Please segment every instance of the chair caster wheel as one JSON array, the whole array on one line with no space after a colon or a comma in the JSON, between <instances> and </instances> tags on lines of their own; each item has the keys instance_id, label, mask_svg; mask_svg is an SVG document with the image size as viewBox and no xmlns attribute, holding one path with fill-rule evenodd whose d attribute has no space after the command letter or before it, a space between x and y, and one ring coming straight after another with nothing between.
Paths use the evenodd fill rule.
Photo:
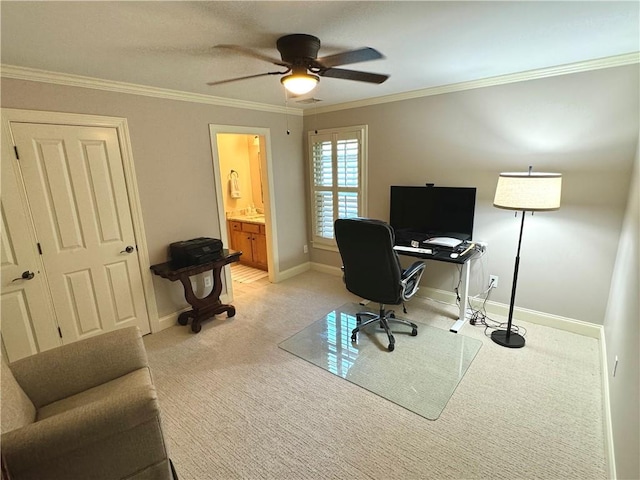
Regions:
<instances>
[{"instance_id":1,"label":"chair caster wheel","mask_svg":"<svg viewBox=\"0 0 640 480\"><path fill-rule=\"evenodd\" d=\"M356 334L353 334L351 337L351 341L354 342L358 341L357 340L357 338Z\"/></svg>"},{"instance_id":2,"label":"chair caster wheel","mask_svg":"<svg viewBox=\"0 0 640 480\"><path fill-rule=\"evenodd\" d=\"M192 332L194 333L198 333L200 332L202 327L201 326L199 323L192 323Z\"/></svg>"},{"instance_id":3,"label":"chair caster wheel","mask_svg":"<svg viewBox=\"0 0 640 480\"><path fill-rule=\"evenodd\" d=\"M413 328L411 334L411 336L417 336L418 332L416 328Z\"/></svg>"},{"instance_id":4,"label":"chair caster wheel","mask_svg":"<svg viewBox=\"0 0 640 480\"><path fill-rule=\"evenodd\" d=\"M388 351L391 352L394 350L395 346L393 343L390 343L388 346Z\"/></svg>"},{"instance_id":5,"label":"chair caster wheel","mask_svg":"<svg viewBox=\"0 0 640 480\"><path fill-rule=\"evenodd\" d=\"M396 313L392 312L388 315L390 318L396 318L395 314Z\"/></svg>"}]
</instances>

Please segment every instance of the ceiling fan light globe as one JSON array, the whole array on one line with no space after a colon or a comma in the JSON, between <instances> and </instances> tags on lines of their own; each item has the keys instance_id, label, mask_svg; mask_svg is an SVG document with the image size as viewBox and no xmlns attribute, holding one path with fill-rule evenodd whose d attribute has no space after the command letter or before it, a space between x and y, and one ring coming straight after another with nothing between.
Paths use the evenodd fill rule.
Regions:
<instances>
[{"instance_id":1,"label":"ceiling fan light globe","mask_svg":"<svg viewBox=\"0 0 640 480\"><path fill-rule=\"evenodd\" d=\"M319 77L318 76L305 73L295 73L281 78L281 82L288 91L296 95L302 95L308 93L316 87L319 81Z\"/></svg>"}]
</instances>

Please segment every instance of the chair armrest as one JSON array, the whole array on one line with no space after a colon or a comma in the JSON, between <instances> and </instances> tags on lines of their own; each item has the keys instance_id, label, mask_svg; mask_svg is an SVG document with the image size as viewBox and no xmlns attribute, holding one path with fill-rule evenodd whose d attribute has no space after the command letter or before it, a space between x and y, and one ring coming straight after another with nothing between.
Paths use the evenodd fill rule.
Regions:
<instances>
[{"instance_id":1,"label":"chair armrest","mask_svg":"<svg viewBox=\"0 0 640 480\"><path fill-rule=\"evenodd\" d=\"M416 261L410 266L402 272L402 278L403 280L408 279L413 276L425 269L425 263L422 261ZM421 272L420 275L422 274Z\"/></svg>"},{"instance_id":2,"label":"chair armrest","mask_svg":"<svg viewBox=\"0 0 640 480\"><path fill-rule=\"evenodd\" d=\"M422 261L416 261L409 267L403 271L401 280L402 286L402 290L401 294L403 300L408 300L418 291L420 280L425 268L425 263Z\"/></svg>"},{"instance_id":3,"label":"chair armrest","mask_svg":"<svg viewBox=\"0 0 640 480\"><path fill-rule=\"evenodd\" d=\"M14 377L37 408L78 393L115 379L140 368L148 367L147 356L138 327L130 327L103 334L50 350L16 361L10 365Z\"/></svg>"},{"instance_id":4,"label":"chair armrest","mask_svg":"<svg viewBox=\"0 0 640 480\"><path fill-rule=\"evenodd\" d=\"M126 395L110 396L104 399L45 419L6 433L2 435L2 454L10 472L15 475L23 471L32 469L39 464L45 465L49 460L61 457L111 436L120 434L155 418L160 419L159 408L156 391L151 384L131 389Z\"/></svg>"}]
</instances>

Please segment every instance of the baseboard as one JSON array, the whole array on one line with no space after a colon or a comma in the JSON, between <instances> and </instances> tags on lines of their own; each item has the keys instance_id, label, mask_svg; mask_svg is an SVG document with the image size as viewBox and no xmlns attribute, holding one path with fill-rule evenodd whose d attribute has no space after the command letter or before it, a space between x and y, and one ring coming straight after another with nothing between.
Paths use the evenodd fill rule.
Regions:
<instances>
[{"instance_id":1,"label":"baseboard","mask_svg":"<svg viewBox=\"0 0 640 480\"><path fill-rule=\"evenodd\" d=\"M518 307L514 308L514 317L519 320L550 327L599 339L601 326L575 319ZM427 287L421 287L417 294L419 297L428 298L453 305L456 305L456 298L455 293ZM493 301L487 301L485 304L486 311L491 314L507 317L509 310L509 305Z\"/></svg>"},{"instance_id":2,"label":"baseboard","mask_svg":"<svg viewBox=\"0 0 640 480\"><path fill-rule=\"evenodd\" d=\"M343 274L341 268L319 263L311 262L311 268L312 270L337 276L342 276Z\"/></svg>"},{"instance_id":3,"label":"baseboard","mask_svg":"<svg viewBox=\"0 0 640 480\"><path fill-rule=\"evenodd\" d=\"M602 384L603 416L603 428L605 455L608 473L607 478L613 480L617 479L617 474L615 460L615 454L612 423L611 412L609 382L609 369L606 345L606 339L604 331L604 327L600 326L599 330L600 334L599 340L602 371L601 370Z\"/></svg>"},{"instance_id":4,"label":"baseboard","mask_svg":"<svg viewBox=\"0 0 640 480\"><path fill-rule=\"evenodd\" d=\"M533 310L516 307L514 311L514 317L520 320L529 322L579 334L598 339L601 338L601 326L587 322ZM416 295L422 298L430 299L456 306L456 296L454 292L445 291L429 287L420 287ZM486 312L496 315L507 317L509 309L508 305L488 300L485 304ZM311 269L317 271L334 275L341 276L342 272L340 268L323 264L315 263L311 263Z\"/></svg>"},{"instance_id":5,"label":"baseboard","mask_svg":"<svg viewBox=\"0 0 640 480\"><path fill-rule=\"evenodd\" d=\"M275 278L275 283L291 278L307 271L311 269L311 262L305 262L305 263L298 265L295 267L282 271L276 273Z\"/></svg>"},{"instance_id":6,"label":"baseboard","mask_svg":"<svg viewBox=\"0 0 640 480\"><path fill-rule=\"evenodd\" d=\"M171 327L177 324L177 319L180 314L186 311L190 310L190 307L185 307L185 308L159 318L158 320L159 328L158 332L163 330Z\"/></svg>"}]
</instances>

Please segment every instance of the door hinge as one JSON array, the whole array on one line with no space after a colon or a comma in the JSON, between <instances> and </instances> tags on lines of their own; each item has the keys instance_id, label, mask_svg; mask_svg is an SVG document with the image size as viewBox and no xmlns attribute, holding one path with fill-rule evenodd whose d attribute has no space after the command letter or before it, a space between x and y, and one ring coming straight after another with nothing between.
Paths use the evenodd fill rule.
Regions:
<instances>
[{"instance_id":1,"label":"door hinge","mask_svg":"<svg viewBox=\"0 0 640 480\"><path fill-rule=\"evenodd\" d=\"M41 245L40 243L37 243L37 246L39 254L41 255L43 254L42 250Z\"/></svg>"},{"instance_id":2,"label":"door hinge","mask_svg":"<svg viewBox=\"0 0 640 480\"><path fill-rule=\"evenodd\" d=\"M60 327L56 328L58 329L59 337L62 338L63 338L63 337Z\"/></svg>"},{"instance_id":3,"label":"door hinge","mask_svg":"<svg viewBox=\"0 0 640 480\"><path fill-rule=\"evenodd\" d=\"M14 150L16 158L17 159L19 160L20 159L17 146L14 145Z\"/></svg>"}]
</instances>

